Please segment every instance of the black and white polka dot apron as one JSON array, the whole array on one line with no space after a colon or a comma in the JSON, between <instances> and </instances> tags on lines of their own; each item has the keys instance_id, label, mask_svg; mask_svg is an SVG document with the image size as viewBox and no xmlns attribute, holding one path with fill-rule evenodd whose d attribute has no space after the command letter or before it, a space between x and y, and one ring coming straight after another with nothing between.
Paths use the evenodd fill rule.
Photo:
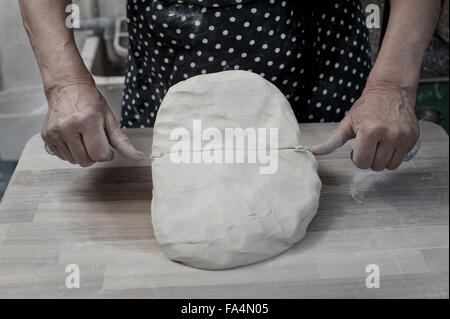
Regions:
<instances>
[{"instance_id":1,"label":"black and white polka dot apron","mask_svg":"<svg viewBox=\"0 0 450 319\"><path fill-rule=\"evenodd\" d=\"M363 10L359 0L318 0L314 1L278 0L128 0L127 7L130 43L124 92L121 125L125 127L152 127L160 104L167 90L178 82L196 75L234 69L247 70L259 74L276 85L287 97L299 122L339 122L362 92L371 67L369 38Z\"/></svg>"}]
</instances>

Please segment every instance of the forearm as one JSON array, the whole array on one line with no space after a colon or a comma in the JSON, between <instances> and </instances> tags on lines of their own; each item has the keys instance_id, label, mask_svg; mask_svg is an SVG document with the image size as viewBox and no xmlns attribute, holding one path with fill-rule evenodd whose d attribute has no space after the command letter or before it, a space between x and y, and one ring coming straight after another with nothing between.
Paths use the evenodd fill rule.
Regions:
<instances>
[{"instance_id":1,"label":"forearm","mask_svg":"<svg viewBox=\"0 0 450 319\"><path fill-rule=\"evenodd\" d=\"M428 46L438 19L441 6L441 0L391 0L391 12L387 30L379 55L369 78L368 85L376 83L382 83L410 91L415 91L418 84L424 53Z\"/></svg>"},{"instance_id":2,"label":"forearm","mask_svg":"<svg viewBox=\"0 0 450 319\"><path fill-rule=\"evenodd\" d=\"M66 27L66 8L71 2L71 0L19 0L24 26L27 32L41 72L47 97L62 88L75 83L93 83L92 77L86 68L76 46L72 30Z\"/></svg>"}]
</instances>

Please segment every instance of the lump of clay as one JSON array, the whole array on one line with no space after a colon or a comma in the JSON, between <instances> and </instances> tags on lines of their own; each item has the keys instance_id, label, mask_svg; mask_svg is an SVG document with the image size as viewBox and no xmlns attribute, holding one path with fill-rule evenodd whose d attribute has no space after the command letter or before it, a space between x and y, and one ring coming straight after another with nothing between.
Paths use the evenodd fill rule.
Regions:
<instances>
[{"instance_id":1,"label":"lump of clay","mask_svg":"<svg viewBox=\"0 0 450 319\"><path fill-rule=\"evenodd\" d=\"M321 185L314 156L300 145L300 130L290 105L283 95L275 86L258 75L243 71L226 71L218 73L197 76L181 82L170 88L159 110L154 129L152 156L153 193L152 206L152 220L156 238L168 258L196 268L213 269L224 269L253 263L267 259L279 254L300 241L305 235L307 227L317 211ZM245 138L233 136L232 132L239 134L246 133Z\"/></svg>"}]
</instances>

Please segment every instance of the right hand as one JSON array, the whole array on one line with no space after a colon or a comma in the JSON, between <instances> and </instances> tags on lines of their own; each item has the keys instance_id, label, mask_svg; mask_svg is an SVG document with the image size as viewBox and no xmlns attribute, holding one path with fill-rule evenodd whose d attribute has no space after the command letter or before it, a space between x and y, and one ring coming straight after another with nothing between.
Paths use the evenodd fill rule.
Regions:
<instances>
[{"instance_id":1,"label":"right hand","mask_svg":"<svg viewBox=\"0 0 450 319\"><path fill-rule=\"evenodd\" d=\"M41 133L42 138L54 154L63 160L85 167L91 166L96 162L111 161L114 157L113 147L119 153L127 158L134 160L140 160L144 159L144 154L136 150L121 129L107 103L94 84L74 84L47 95L49 109Z\"/></svg>"}]
</instances>

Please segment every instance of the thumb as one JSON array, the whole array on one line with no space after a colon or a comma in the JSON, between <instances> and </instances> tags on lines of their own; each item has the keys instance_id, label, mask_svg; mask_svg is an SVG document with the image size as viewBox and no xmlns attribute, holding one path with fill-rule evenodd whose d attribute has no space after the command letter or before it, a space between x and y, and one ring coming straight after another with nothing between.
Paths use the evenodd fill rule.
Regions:
<instances>
[{"instance_id":1,"label":"thumb","mask_svg":"<svg viewBox=\"0 0 450 319\"><path fill-rule=\"evenodd\" d=\"M129 139L122 130L114 117L112 113L106 115L106 128L105 128L109 143L118 153L129 159L139 161L144 159L144 153L139 151L134 148Z\"/></svg>"},{"instance_id":2,"label":"thumb","mask_svg":"<svg viewBox=\"0 0 450 319\"><path fill-rule=\"evenodd\" d=\"M332 153L345 144L349 140L355 137L349 116L347 115L339 124L337 128L329 135L323 143L312 146L309 150L315 155L324 155Z\"/></svg>"}]
</instances>

